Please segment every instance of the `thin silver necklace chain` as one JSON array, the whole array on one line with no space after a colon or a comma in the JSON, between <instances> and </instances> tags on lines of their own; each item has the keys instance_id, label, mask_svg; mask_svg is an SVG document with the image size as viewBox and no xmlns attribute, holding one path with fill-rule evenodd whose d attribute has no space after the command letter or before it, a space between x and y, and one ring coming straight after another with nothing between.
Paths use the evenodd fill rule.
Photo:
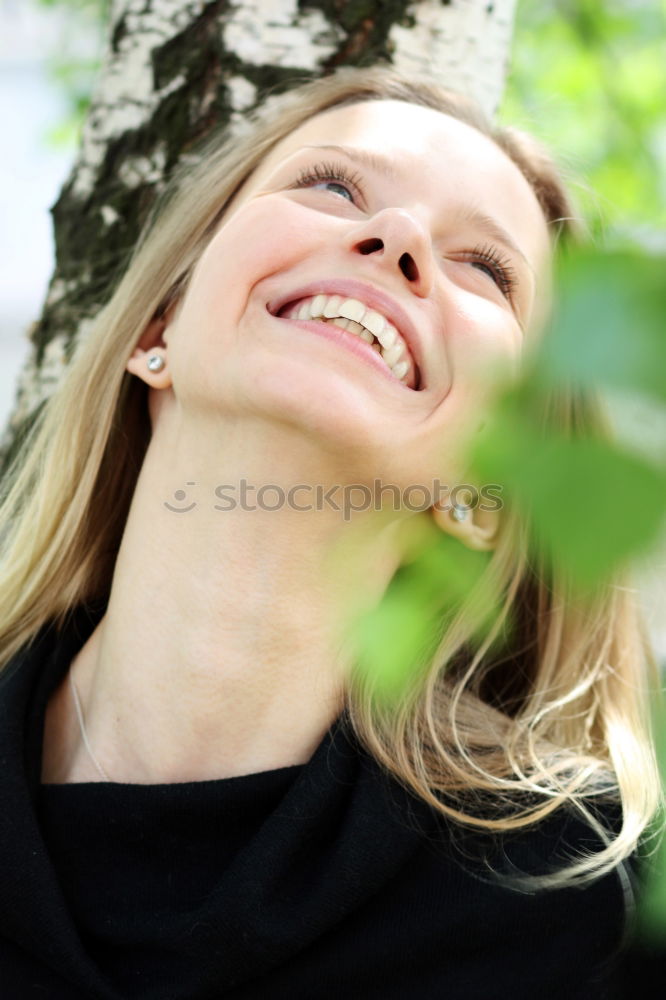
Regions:
<instances>
[{"instance_id":1,"label":"thin silver necklace chain","mask_svg":"<svg viewBox=\"0 0 666 1000\"><path fill-rule=\"evenodd\" d=\"M107 783L112 781L105 770L95 756L90 745L85 726L81 704L71 669L68 672L75 707L79 723L81 735L90 758L100 775Z\"/></svg>"}]
</instances>

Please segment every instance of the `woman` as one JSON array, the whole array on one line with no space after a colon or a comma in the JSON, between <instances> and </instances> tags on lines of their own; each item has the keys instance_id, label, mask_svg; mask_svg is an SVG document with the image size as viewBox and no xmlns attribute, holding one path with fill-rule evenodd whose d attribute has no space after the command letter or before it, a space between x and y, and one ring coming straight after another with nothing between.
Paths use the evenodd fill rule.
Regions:
<instances>
[{"instance_id":1,"label":"woman","mask_svg":"<svg viewBox=\"0 0 666 1000\"><path fill-rule=\"evenodd\" d=\"M402 498L413 484L463 482L465 440L481 422L492 369L514 367L545 313L552 246L572 213L553 166L525 135L493 131L467 100L381 69L345 72L299 89L241 140L211 148L181 182L147 235L16 465L6 501L2 603L4 788L13 797L0 834L5 859L1 958L4 997L534 997L606 997L631 907L628 858L658 805L658 781L647 734L643 651L631 606L619 588L583 616L558 582L529 571L515 518L502 511L435 501L422 513L370 504L349 518L326 499L335 488L390 483ZM372 677L355 681L351 621L380 600L402 560L404 537L417 521L484 552L503 605L483 644L473 646L475 594L446 628L429 668L390 711L374 694ZM492 641L510 615L517 624L503 664L491 662ZM587 409L569 404L561 419L580 426Z\"/></svg>"}]
</instances>

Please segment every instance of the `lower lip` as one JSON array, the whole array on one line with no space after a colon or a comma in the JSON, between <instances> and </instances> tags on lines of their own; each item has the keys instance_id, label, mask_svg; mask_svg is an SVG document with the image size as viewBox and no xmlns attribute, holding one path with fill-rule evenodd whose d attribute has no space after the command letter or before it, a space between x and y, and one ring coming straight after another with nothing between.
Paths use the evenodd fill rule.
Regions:
<instances>
[{"instance_id":1,"label":"lower lip","mask_svg":"<svg viewBox=\"0 0 666 1000\"><path fill-rule=\"evenodd\" d=\"M311 320L303 320L289 319L285 317L276 318L295 324L298 328L311 331L326 339L343 346L355 354L357 358L403 388L410 389L407 385L396 377L372 347L356 335L333 324L319 322Z\"/></svg>"}]
</instances>

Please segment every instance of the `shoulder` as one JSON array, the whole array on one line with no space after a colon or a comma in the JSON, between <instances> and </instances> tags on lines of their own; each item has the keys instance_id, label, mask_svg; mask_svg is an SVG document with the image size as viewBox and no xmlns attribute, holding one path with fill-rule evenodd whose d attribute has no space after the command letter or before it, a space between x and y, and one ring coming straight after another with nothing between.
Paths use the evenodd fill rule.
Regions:
<instances>
[{"instance_id":1,"label":"shoulder","mask_svg":"<svg viewBox=\"0 0 666 1000\"><path fill-rule=\"evenodd\" d=\"M432 811L412 800L409 821L419 826L422 846L401 871L395 882L395 919L400 925L406 913L419 924L422 940L418 947L425 963L428 956L439 955L439 975L445 974L452 996L512 996L514 1000L538 997L542 1000L597 1000L613 997L614 982L633 914L633 878L629 865L622 865L584 884L544 888L538 878L563 869L582 853L600 850L603 845L594 829L575 813L561 808L539 823L517 831L484 832L432 815ZM610 801L601 807L601 815L610 830L617 823L618 805Z\"/></svg>"}]
</instances>

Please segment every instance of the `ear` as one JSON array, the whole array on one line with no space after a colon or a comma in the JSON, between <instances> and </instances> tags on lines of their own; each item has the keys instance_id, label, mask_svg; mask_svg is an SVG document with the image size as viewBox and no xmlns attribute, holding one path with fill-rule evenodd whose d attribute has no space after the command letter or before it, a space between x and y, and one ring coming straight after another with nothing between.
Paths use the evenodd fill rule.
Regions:
<instances>
[{"instance_id":1,"label":"ear","mask_svg":"<svg viewBox=\"0 0 666 1000\"><path fill-rule=\"evenodd\" d=\"M498 510L483 510L477 505L470 507L454 504L448 498L436 504L431 508L432 517L440 529L458 539L470 549L485 551L493 550L496 546L501 524L500 514Z\"/></svg>"},{"instance_id":2,"label":"ear","mask_svg":"<svg viewBox=\"0 0 666 1000\"><path fill-rule=\"evenodd\" d=\"M151 387L157 389L170 388L172 381L168 365L167 350L164 338L164 332L168 323L167 316L152 319L141 336L137 346L126 364L126 371L138 377Z\"/></svg>"}]
</instances>

